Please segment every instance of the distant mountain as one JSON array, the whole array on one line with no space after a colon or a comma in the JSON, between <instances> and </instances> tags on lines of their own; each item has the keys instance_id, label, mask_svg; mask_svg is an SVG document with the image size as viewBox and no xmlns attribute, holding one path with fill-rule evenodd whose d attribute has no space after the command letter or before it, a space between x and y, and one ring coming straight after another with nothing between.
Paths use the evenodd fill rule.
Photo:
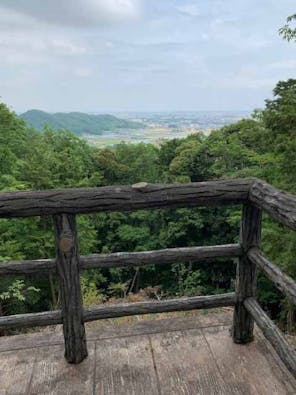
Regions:
<instances>
[{"instance_id":1,"label":"distant mountain","mask_svg":"<svg viewBox=\"0 0 296 395\"><path fill-rule=\"evenodd\" d=\"M132 129L140 128L144 126L142 123L119 118L109 114L92 115L78 112L64 113L53 113L53 114L38 110L30 110L20 115L20 116L28 125L40 130L47 125L55 129L67 129L72 131L77 134L94 134L101 135L105 131L112 131L125 128Z\"/></svg>"}]
</instances>

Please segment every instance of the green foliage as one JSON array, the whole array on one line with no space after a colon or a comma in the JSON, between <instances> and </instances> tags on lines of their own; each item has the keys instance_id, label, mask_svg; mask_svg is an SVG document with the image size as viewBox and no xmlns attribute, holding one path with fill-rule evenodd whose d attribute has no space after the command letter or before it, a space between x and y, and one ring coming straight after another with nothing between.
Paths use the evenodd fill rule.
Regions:
<instances>
[{"instance_id":1,"label":"green foliage","mask_svg":"<svg viewBox=\"0 0 296 395\"><path fill-rule=\"evenodd\" d=\"M245 119L215 131L207 137L199 133L186 138L167 141L156 147L150 144L121 144L111 149L99 149L90 147L85 141L66 130L56 130L46 127L41 133L29 127L3 104L0 104L0 189L5 191L23 189L37 189L124 184L131 184L142 181L153 183L200 181L223 178L250 177L260 177L275 185L296 193L296 79L278 82L274 90L274 97L266 102L265 108L261 111L255 111L251 119ZM241 212L237 207L139 211L130 213L120 212L78 216L78 233L81 254L152 250L161 248L232 243L238 241ZM84 305L90 305L105 302L110 298L123 297L149 287L160 289L162 296L211 294L225 292L233 288L235 266L232 260L227 261L174 263L170 265L145 266L140 269L121 268L90 270L82 274L81 283ZM0 260L34 259L54 256L53 228L51 218L38 217L12 220L0 219ZM0 280L0 311L5 314L23 311L37 311L57 306L59 298L57 284L52 278L22 279L14 276ZM295 279L296 233L287 231L264 216L263 227L263 248L269 257ZM265 277L259 275L259 299L266 309L284 325L291 312L291 308Z\"/></svg>"},{"instance_id":2,"label":"green foliage","mask_svg":"<svg viewBox=\"0 0 296 395\"><path fill-rule=\"evenodd\" d=\"M288 16L286 22L287 22L284 26L279 29L279 33L283 38L289 42L290 41L296 41L296 27L291 27L293 26L292 23L295 22L296 18L296 14L292 14L294 15Z\"/></svg>"},{"instance_id":3,"label":"green foliage","mask_svg":"<svg viewBox=\"0 0 296 395\"><path fill-rule=\"evenodd\" d=\"M0 305L2 313L10 312L11 313L20 313L26 310L26 303L38 303L39 299L39 294L40 290L36 287L27 285L23 279L17 278L7 284L1 279L0 284L3 290L5 284L6 286L4 291L0 293Z\"/></svg>"},{"instance_id":4,"label":"green foliage","mask_svg":"<svg viewBox=\"0 0 296 395\"><path fill-rule=\"evenodd\" d=\"M125 283L117 282L115 283L110 283L108 290L111 295L120 298L125 298L127 293L129 282L123 282Z\"/></svg>"},{"instance_id":5,"label":"green foliage","mask_svg":"<svg viewBox=\"0 0 296 395\"><path fill-rule=\"evenodd\" d=\"M83 273L81 276L81 287L83 298L83 302L84 306L89 306L99 304L106 300L106 295L102 292L100 288L106 283L106 279L99 270L91 270L87 273Z\"/></svg>"},{"instance_id":6,"label":"green foliage","mask_svg":"<svg viewBox=\"0 0 296 395\"><path fill-rule=\"evenodd\" d=\"M79 135L84 134L101 134L107 130L114 130L124 128L135 129L143 126L142 124L128 120L118 118L114 116L106 114L98 115L92 115L78 112L64 113L58 113L52 114L38 110L31 110L20 115L20 118L26 121L28 125L40 130L47 126L56 130L63 129L70 130Z\"/></svg>"},{"instance_id":7,"label":"green foliage","mask_svg":"<svg viewBox=\"0 0 296 395\"><path fill-rule=\"evenodd\" d=\"M37 288L30 286L26 288L25 285L24 280L15 280L10 286L9 284L7 291L1 293L0 296L0 300L6 301L11 300L15 300L20 302L24 302L26 299L25 292L40 292Z\"/></svg>"},{"instance_id":8,"label":"green foliage","mask_svg":"<svg viewBox=\"0 0 296 395\"><path fill-rule=\"evenodd\" d=\"M194 296L203 294L207 288L203 284L203 277L200 271L192 269L192 264L187 265L178 263L172 265L172 271L175 275L176 279L175 278L176 289L175 293L178 295Z\"/></svg>"},{"instance_id":9,"label":"green foliage","mask_svg":"<svg viewBox=\"0 0 296 395\"><path fill-rule=\"evenodd\" d=\"M174 157L169 165L169 172L173 175L178 176L182 176L191 177L186 181L200 181L204 180L204 171L205 169L201 154L202 144L202 137L199 133L193 136L188 138L176 148Z\"/></svg>"}]
</instances>

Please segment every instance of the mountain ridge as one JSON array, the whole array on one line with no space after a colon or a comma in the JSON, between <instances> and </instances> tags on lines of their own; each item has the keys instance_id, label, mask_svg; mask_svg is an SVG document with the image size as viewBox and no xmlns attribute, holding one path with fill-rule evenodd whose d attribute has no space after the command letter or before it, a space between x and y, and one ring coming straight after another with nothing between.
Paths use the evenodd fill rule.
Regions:
<instances>
[{"instance_id":1,"label":"mountain ridge","mask_svg":"<svg viewBox=\"0 0 296 395\"><path fill-rule=\"evenodd\" d=\"M41 130L47 125L55 129L68 129L79 135L86 134L100 135L104 133L104 131L113 131L117 129L133 129L140 128L144 126L142 123L116 117L109 114L97 114L97 115L80 112L75 112L63 113L65 112L49 113L41 110L33 109L28 111L18 116L22 119L30 126L35 128Z\"/></svg>"}]
</instances>

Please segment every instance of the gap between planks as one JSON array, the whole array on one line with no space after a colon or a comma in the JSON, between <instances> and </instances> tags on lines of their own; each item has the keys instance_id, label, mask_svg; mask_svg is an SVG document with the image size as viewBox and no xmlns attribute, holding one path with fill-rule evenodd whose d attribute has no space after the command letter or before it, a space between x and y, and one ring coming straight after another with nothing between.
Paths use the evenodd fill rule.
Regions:
<instances>
[{"instance_id":1,"label":"gap between planks","mask_svg":"<svg viewBox=\"0 0 296 395\"><path fill-rule=\"evenodd\" d=\"M174 332L182 330L200 329L204 329L212 327L231 326L231 320L226 320L218 323L212 324L207 323L201 324L194 320L195 317L193 317L192 323L188 318L184 320L185 322L189 321L190 323L183 326L177 324L175 328L167 328L164 326L160 328L157 324L167 321L172 321L172 318L148 321L143 321L144 328L137 328L135 325L135 331L127 334L117 332L110 335L107 334L100 337L100 329L99 327L90 331L87 335L87 341L94 341L133 337L147 335L147 336L160 333L165 333ZM58 332L46 333L38 332L31 334L13 335L2 338L6 343L7 340L7 347L5 344L1 345L1 338L0 339L0 352L15 351L26 349L31 349L43 347L50 345L59 345L64 344L62 333L62 329ZM18 347L14 346L14 340L18 340L18 336L22 336L21 343ZM155 325L155 328L149 328L152 321ZM130 329L134 326L129 324L125 326ZM114 332L114 327L110 328L110 332ZM56 336L60 336L60 339L55 339ZM104 331L108 332L109 331L104 328ZM40 342L38 345L38 339ZM120 329L124 328L115 328Z\"/></svg>"}]
</instances>

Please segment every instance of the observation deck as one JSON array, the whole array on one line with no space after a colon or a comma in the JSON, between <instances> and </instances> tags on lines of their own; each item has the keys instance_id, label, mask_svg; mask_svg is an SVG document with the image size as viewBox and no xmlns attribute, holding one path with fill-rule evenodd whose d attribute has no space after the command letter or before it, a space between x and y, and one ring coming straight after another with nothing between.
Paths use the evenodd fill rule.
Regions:
<instances>
[{"instance_id":1,"label":"observation deck","mask_svg":"<svg viewBox=\"0 0 296 395\"><path fill-rule=\"evenodd\" d=\"M87 328L88 358L78 365L68 364L63 357L63 338L60 326L48 333L39 333L2 337L0 343L0 395L41 395L45 394L60 395L69 394L74 395L181 395L213 395L277 395L294 394L296 390L296 381L259 330L255 327L255 340L247 345L234 344L230 335L233 311L229 309L222 311L203 311L196 315L154 320L142 320L132 324L113 324L102 321L97 329Z\"/></svg>"},{"instance_id":2,"label":"observation deck","mask_svg":"<svg viewBox=\"0 0 296 395\"><path fill-rule=\"evenodd\" d=\"M53 325L58 325L59 332L20 335L0 338L0 395L35 394L216 394L296 394L296 351L256 301L256 272L259 267L292 304L296 304L296 283L264 255L260 247L262 211L283 225L296 231L296 197L257 179L243 179L167 185L141 183L130 186L125 186L0 193L0 217L5 218L53 215L56 255L54 259L0 262L0 275L35 275L47 273L56 274L59 281L61 305L59 310L0 317L0 330ZM159 209L221 205L242 205L242 213L240 240L239 244L189 247L140 252L127 252L79 256L75 215L111 211L130 211L140 209ZM236 291L231 293L175 299L83 307L80 284L80 271L95 268L128 267L212 259L222 257L237 258ZM220 308L215 313L201 314L170 319L141 322L133 325L113 327L104 324L95 330L87 328L87 322L109 318L186 310Z\"/></svg>"}]
</instances>

